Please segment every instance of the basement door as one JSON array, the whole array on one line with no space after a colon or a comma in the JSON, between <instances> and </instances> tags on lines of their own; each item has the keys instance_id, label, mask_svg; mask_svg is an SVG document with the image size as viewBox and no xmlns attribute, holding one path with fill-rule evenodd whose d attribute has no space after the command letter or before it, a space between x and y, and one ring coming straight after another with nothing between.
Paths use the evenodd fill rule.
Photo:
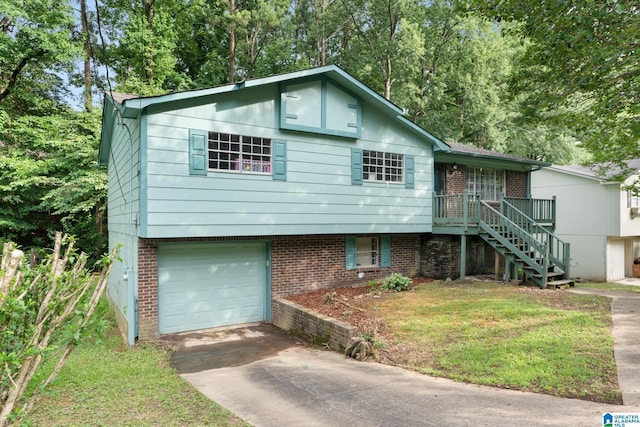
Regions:
<instances>
[{"instance_id":1,"label":"basement door","mask_svg":"<svg viewBox=\"0 0 640 427\"><path fill-rule=\"evenodd\" d=\"M266 320L267 288L267 255L266 244L262 242L226 242L217 243L161 244L158 249L158 307L159 333L163 334Z\"/></svg>"}]
</instances>

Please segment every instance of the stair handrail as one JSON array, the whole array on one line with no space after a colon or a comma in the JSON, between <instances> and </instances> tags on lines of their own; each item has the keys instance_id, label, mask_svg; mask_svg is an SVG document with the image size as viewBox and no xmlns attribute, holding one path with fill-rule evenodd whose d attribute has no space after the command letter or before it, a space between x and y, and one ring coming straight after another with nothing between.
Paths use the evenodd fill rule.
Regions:
<instances>
[{"instance_id":1,"label":"stair handrail","mask_svg":"<svg viewBox=\"0 0 640 427\"><path fill-rule=\"evenodd\" d=\"M569 243L565 242L557 237L557 236L528 216L511 203L503 198L501 200L501 210L508 219L519 225L523 223L526 225L530 234L546 235L545 241L548 246L548 253L550 259L564 271L566 277L568 277L569 267ZM520 218L516 219L512 216L517 216Z\"/></svg>"},{"instance_id":2,"label":"stair handrail","mask_svg":"<svg viewBox=\"0 0 640 427\"><path fill-rule=\"evenodd\" d=\"M489 204L483 200L480 200L480 204L488 214L495 216L499 220L494 224L487 223L487 215L480 215L479 225L483 230L496 239L524 262L532 268L539 274L544 275L542 270L543 266L535 262L533 258L509 241L503 234L507 228L511 235L512 234L523 242L544 258L546 252L548 247L548 242L541 242L513 221ZM498 229L505 229L502 232Z\"/></svg>"}]
</instances>

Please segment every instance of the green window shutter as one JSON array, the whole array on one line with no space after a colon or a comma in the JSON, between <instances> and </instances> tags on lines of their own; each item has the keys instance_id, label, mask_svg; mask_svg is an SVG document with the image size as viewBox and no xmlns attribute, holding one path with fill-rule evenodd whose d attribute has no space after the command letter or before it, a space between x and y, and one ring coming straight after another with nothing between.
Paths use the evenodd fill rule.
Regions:
<instances>
[{"instance_id":1,"label":"green window shutter","mask_svg":"<svg viewBox=\"0 0 640 427\"><path fill-rule=\"evenodd\" d=\"M405 155L405 188L415 188L414 175L415 175L414 170L414 155Z\"/></svg>"},{"instance_id":2,"label":"green window shutter","mask_svg":"<svg viewBox=\"0 0 640 427\"><path fill-rule=\"evenodd\" d=\"M189 132L189 173L192 175L207 175L207 135L206 131L190 129Z\"/></svg>"},{"instance_id":3,"label":"green window shutter","mask_svg":"<svg viewBox=\"0 0 640 427\"><path fill-rule=\"evenodd\" d=\"M273 140L273 156L272 160L273 166L272 176L273 180L279 180L286 181L287 176L286 153L286 141L282 140Z\"/></svg>"},{"instance_id":4,"label":"green window shutter","mask_svg":"<svg viewBox=\"0 0 640 427\"><path fill-rule=\"evenodd\" d=\"M356 261L356 236L346 236L345 239L346 266L346 270L353 270L357 268Z\"/></svg>"},{"instance_id":5,"label":"green window shutter","mask_svg":"<svg viewBox=\"0 0 640 427\"><path fill-rule=\"evenodd\" d=\"M388 234L380 237L381 252L380 263L380 267L391 267L391 238Z\"/></svg>"},{"instance_id":6,"label":"green window shutter","mask_svg":"<svg viewBox=\"0 0 640 427\"><path fill-rule=\"evenodd\" d=\"M352 185L363 185L363 149L353 148L352 147L351 164Z\"/></svg>"}]
</instances>

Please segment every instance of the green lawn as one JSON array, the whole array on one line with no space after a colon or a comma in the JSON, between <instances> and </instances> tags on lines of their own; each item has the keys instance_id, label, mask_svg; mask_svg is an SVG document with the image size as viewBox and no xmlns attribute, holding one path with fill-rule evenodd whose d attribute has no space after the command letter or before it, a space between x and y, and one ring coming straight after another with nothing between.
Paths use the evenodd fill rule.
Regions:
<instances>
[{"instance_id":1,"label":"green lawn","mask_svg":"<svg viewBox=\"0 0 640 427\"><path fill-rule=\"evenodd\" d=\"M467 284L432 282L418 285L413 291L396 293L375 302L373 309L383 317L388 327L386 335L387 347L379 350L379 357L388 359L392 363L435 376L446 377L460 381L611 403L620 403L621 394L617 386L617 374L614 360L610 300L605 297L495 283L478 282Z\"/></svg>"},{"instance_id":2,"label":"green lawn","mask_svg":"<svg viewBox=\"0 0 640 427\"><path fill-rule=\"evenodd\" d=\"M227 410L206 398L178 375L170 366L170 352L157 345L147 344L130 347L124 343L116 328L111 328L101 344L87 343L75 349L52 387L37 404L29 417L31 424L41 426L244 426L248 425Z\"/></svg>"}]
</instances>

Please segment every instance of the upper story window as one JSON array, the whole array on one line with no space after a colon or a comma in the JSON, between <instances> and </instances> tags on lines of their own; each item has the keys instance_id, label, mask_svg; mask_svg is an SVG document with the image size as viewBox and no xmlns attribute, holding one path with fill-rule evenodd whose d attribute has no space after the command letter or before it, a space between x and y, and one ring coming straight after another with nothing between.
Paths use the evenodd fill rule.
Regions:
<instances>
[{"instance_id":1,"label":"upper story window","mask_svg":"<svg viewBox=\"0 0 640 427\"><path fill-rule=\"evenodd\" d=\"M364 150L363 153L363 181L372 181L402 183L404 182L404 155L392 153Z\"/></svg>"},{"instance_id":2,"label":"upper story window","mask_svg":"<svg viewBox=\"0 0 640 427\"><path fill-rule=\"evenodd\" d=\"M272 141L268 138L256 137L214 132L208 132L208 170L226 171L244 173L252 173L271 174Z\"/></svg>"},{"instance_id":3,"label":"upper story window","mask_svg":"<svg viewBox=\"0 0 640 427\"><path fill-rule=\"evenodd\" d=\"M504 192L505 178L505 171L486 168L477 168L469 167L467 173L467 184L466 188L470 193L479 195L483 200L492 201L498 201Z\"/></svg>"}]
</instances>

